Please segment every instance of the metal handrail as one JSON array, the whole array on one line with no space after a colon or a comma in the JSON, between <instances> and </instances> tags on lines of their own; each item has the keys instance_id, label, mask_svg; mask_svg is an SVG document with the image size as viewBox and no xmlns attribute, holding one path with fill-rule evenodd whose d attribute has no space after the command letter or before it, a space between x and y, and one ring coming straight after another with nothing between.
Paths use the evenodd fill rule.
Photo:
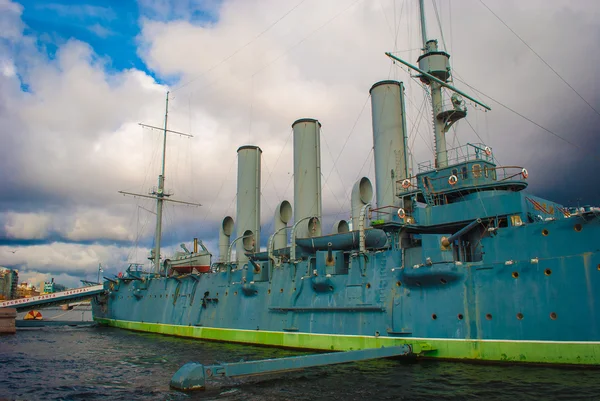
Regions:
<instances>
[{"instance_id":1,"label":"metal handrail","mask_svg":"<svg viewBox=\"0 0 600 401\"><path fill-rule=\"evenodd\" d=\"M505 166L487 167L488 174L492 175L492 172L495 172L496 177L491 179L495 182L501 182L514 180L517 181L521 181L527 177L522 176L524 170L522 166L510 165L512 166ZM398 180L396 184L399 184L400 189L399 193L409 192L419 188L419 184L417 176L412 176L402 180ZM437 177L428 177L431 183L435 184L441 181L446 181L454 174L445 174ZM470 176L466 179L473 179L490 178L484 176L485 170L480 171L481 177L473 177L473 172L469 171ZM402 183L407 179L410 183L409 188L403 188ZM457 177L460 182L462 176L461 171L458 171ZM517 172L507 171L517 169ZM430 192L435 193L435 190ZM518 180L514 178L519 177Z\"/></svg>"}]
</instances>

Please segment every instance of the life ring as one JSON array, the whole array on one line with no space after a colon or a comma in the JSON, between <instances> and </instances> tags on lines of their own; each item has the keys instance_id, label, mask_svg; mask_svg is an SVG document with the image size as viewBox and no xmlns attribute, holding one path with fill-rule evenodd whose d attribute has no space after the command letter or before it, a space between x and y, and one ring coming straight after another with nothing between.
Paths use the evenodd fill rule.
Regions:
<instances>
[{"instance_id":1,"label":"life ring","mask_svg":"<svg viewBox=\"0 0 600 401\"><path fill-rule=\"evenodd\" d=\"M458 177L454 174L450 176L448 180L448 183L453 186L454 185L458 182Z\"/></svg>"},{"instance_id":2,"label":"life ring","mask_svg":"<svg viewBox=\"0 0 600 401\"><path fill-rule=\"evenodd\" d=\"M523 168L521 172L521 177L522 175L523 179L527 179L528 177L528 173L527 169Z\"/></svg>"},{"instance_id":3,"label":"life ring","mask_svg":"<svg viewBox=\"0 0 600 401\"><path fill-rule=\"evenodd\" d=\"M406 216L405 210L403 208L399 208L397 214L400 219L404 219Z\"/></svg>"},{"instance_id":4,"label":"life ring","mask_svg":"<svg viewBox=\"0 0 600 401\"><path fill-rule=\"evenodd\" d=\"M489 146L485 146L484 151L487 156L491 156L492 152L490 147Z\"/></svg>"},{"instance_id":5,"label":"life ring","mask_svg":"<svg viewBox=\"0 0 600 401\"><path fill-rule=\"evenodd\" d=\"M410 187L411 183L409 179L404 179L402 182L402 188L407 189Z\"/></svg>"}]
</instances>

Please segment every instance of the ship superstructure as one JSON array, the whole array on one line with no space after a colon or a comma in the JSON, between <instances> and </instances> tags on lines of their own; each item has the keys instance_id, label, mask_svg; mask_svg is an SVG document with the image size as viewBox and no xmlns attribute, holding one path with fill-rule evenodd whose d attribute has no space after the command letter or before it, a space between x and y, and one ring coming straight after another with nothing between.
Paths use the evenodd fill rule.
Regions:
<instances>
[{"instance_id":1,"label":"ship superstructure","mask_svg":"<svg viewBox=\"0 0 600 401\"><path fill-rule=\"evenodd\" d=\"M528 172L522 166L499 166L489 145L475 143L447 150L445 135L449 128L467 114L464 97L484 108L488 107L450 85L449 55L437 48L437 41L427 39L422 8L423 53L416 66L387 54L418 72L423 83L429 86L434 120L435 150L434 161L420 164L416 176L409 173L403 82L380 81L370 89L376 181L375 196L370 179L363 177L353 186L351 222L337 221L328 235L321 225L320 121L305 117L294 122L294 201L282 201L276 209L275 228L265 251L260 252L260 147L244 145L238 149L237 223L230 215L222 220L219 239L219 259L209 271L169 271L167 263L160 263L160 240L156 241L154 273L129 272L123 277L105 282L106 293L93 301L94 319L100 323L128 329L213 340L320 350L352 350L409 344L412 354L441 358L565 364L600 365L600 329L597 314L600 309L600 208L570 208L526 193ZM450 107L443 108L442 87L451 91ZM164 170L159 179L159 191L164 188ZM164 192L156 192L157 202L162 202Z\"/></svg>"}]
</instances>

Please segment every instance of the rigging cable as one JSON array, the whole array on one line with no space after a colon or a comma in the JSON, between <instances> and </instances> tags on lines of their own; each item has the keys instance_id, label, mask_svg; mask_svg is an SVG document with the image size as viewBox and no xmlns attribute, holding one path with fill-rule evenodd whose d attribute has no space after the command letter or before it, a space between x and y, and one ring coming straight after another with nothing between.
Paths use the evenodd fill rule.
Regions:
<instances>
[{"instance_id":1,"label":"rigging cable","mask_svg":"<svg viewBox=\"0 0 600 401\"><path fill-rule=\"evenodd\" d=\"M336 166L343 152L359 121L371 97L370 93L366 99L357 118L354 123L339 152L337 157L334 162L333 166ZM331 175L334 169L332 169L325 180L326 185ZM346 200L348 197L348 193L344 190ZM361 1L363 0L358 0Z\"/></svg>"},{"instance_id":2,"label":"rigging cable","mask_svg":"<svg viewBox=\"0 0 600 401\"><path fill-rule=\"evenodd\" d=\"M437 3L436 0L432 0L433 6L438 24L443 47L447 52L447 47L445 41L443 31L440 17L438 11Z\"/></svg>"},{"instance_id":3,"label":"rigging cable","mask_svg":"<svg viewBox=\"0 0 600 401\"><path fill-rule=\"evenodd\" d=\"M302 0L299 2L271 24L252 39L241 47L236 50L228 56L212 67L193 78L189 80L184 83L177 86L171 90L172 93L190 84L204 75L209 72L215 69L232 58L252 43L258 39L281 21L306 1L307 0Z\"/></svg>"},{"instance_id":4,"label":"rigging cable","mask_svg":"<svg viewBox=\"0 0 600 401\"><path fill-rule=\"evenodd\" d=\"M487 6L483 0L479 0L482 5L491 13L507 28L540 60L564 83L582 100L598 115L600 116L600 112L591 104L571 85L546 61L523 39L505 22L488 6ZM550 132L554 135L556 134Z\"/></svg>"},{"instance_id":5,"label":"rigging cable","mask_svg":"<svg viewBox=\"0 0 600 401\"><path fill-rule=\"evenodd\" d=\"M591 149L581 146L565 138L551 130L543 126L524 115L486 94L469 85L469 84L457 77L457 80L483 96L486 97L499 105L524 119L534 125L552 135L568 144L580 149L590 153ZM600 156L593 154L591 156L596 159L600 161ZM454 69L455 76L457 75Z\"/></svg>"},{"instance_id":6,"label":"rigging cable","mask_svg":"<svg viewBox=\"0 0 600 401\"><path fill-rule=\"evenodd\" d=\"M287 137L285 142L282 147L280 152L275 162L273 170L269 170L269 174L265 183L264 184L265 188L271 179L273 172L277 167L279 161L283 153L286 148L291 137L292 139L293 130L289 130L289 134ZM279 201L282 201L285 196L285 191L282 196L279 196L277 189L274 182L272 183L274 190L275 188L275 193ZM288 188L289 186L289 181L288 183Z\"/></svg>"}]
</instances>

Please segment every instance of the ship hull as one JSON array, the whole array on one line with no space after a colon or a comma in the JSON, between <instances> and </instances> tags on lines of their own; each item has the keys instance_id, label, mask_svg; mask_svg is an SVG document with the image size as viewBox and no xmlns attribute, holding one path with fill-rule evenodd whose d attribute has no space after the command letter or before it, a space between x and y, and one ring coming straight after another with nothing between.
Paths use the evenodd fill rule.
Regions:
<instances>
[{"instance_id":1,"label":"ship hull","mask_svg":"<svg viewBox=\"0 0 600 401\"><path fill-rule=\"evenodd\" d=\"M434 358L456 360L545 364L591 366L600 364L600 342L538 341L450 339L446 338L399 338L310 333L295 333L228 329L126 321L97 318L96 321L100 324L129 330L205 340L308 350L343 351L404 345L409 344L413 352L424 358Z\"/></svg>"},{"instance_id":2,"label":"ship hull","mask_svg":"<svg viewBox=\"0 0 600 401\"><path fill-rule=\"evenodd\" d=\"M228 271L187 276L124 280L106 284L107 294L93 301L94 318L99 323L126 329L208 340L319 350L346 350L393 345L410 344L415 354L429 358L600 366L600 324L597 313L600 309L600 253L591 245L600 235L599 219L588 221L584 228L590 236L573 238L580 233L572 229L574 221L564 220L508 228L496 236L481 239L486 251L484 260L477 262L436 261L430 265L415 265L412 260L425 260L430 248L425 242L418 256L409 249L391 249L363 254L333 251L333 262L327 265L328 251L320 251L296 264L276 266L263 262ZM543 249L525 249L517 244L535 235L544 237ZM552 244L545 240L551 237L539 234L541 230L552 230Z\"/></svg>"}]
</instances>

